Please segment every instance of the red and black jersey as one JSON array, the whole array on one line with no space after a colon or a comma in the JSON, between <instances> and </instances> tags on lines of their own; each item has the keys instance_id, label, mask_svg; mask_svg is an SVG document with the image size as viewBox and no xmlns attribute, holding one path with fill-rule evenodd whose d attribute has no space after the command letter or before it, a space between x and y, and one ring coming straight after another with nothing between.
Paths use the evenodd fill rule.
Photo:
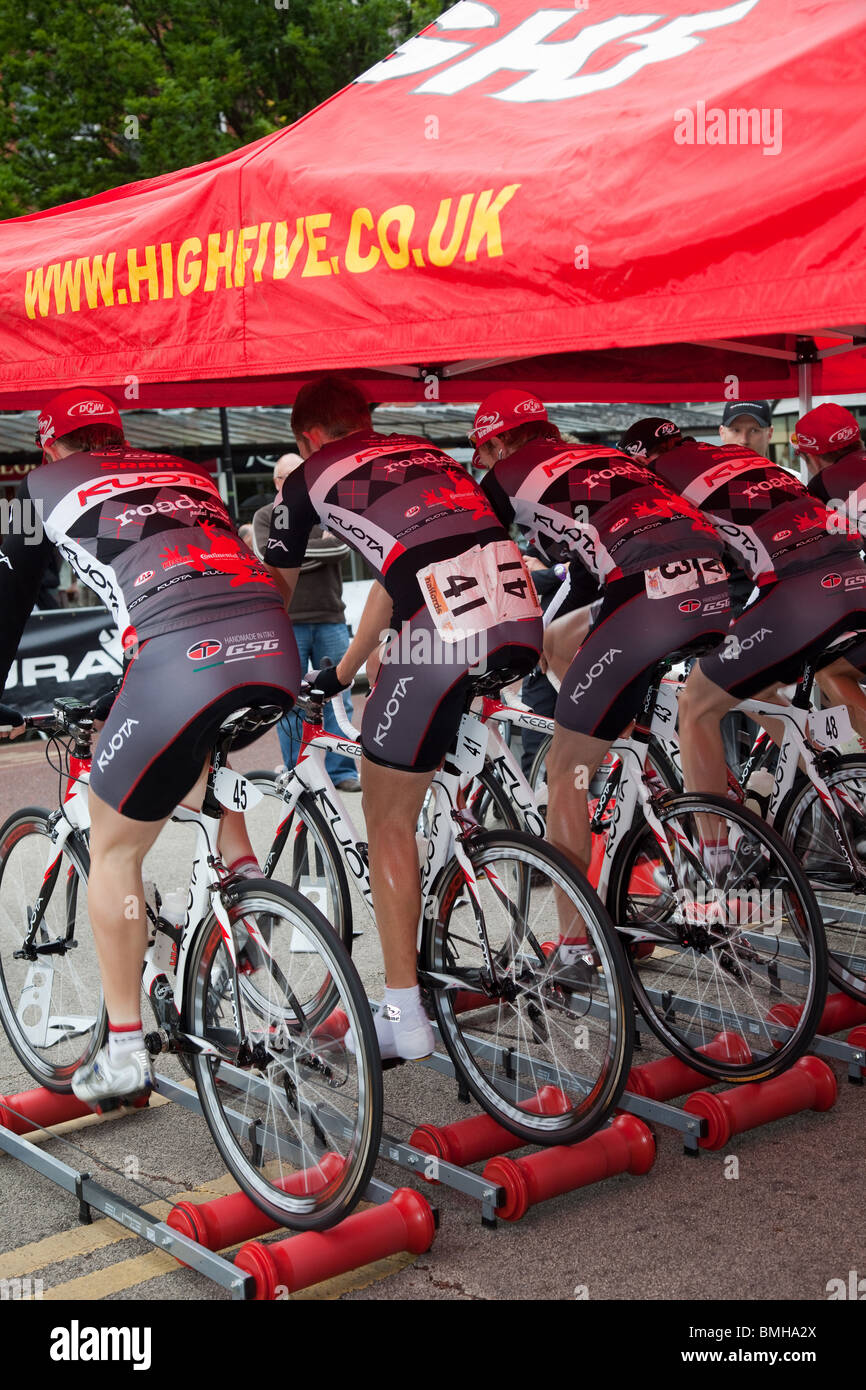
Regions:
<instances>
[{"instance_id":1,"label":"red and black jersey","mask_svg":"<svg viewBox=\"0 0 866 1390\"><path fill-rule=\"evenodd\" d=\"M565 444L552 434L549 439L534 440L496 463L481 484L506 526L515 520L552 564L578 557L599 585L678 559L722 556L723 546L710 523L697 509L662 483L655 474L620 451L606 447Z\"/></svg>"},{"instance_id":2,"label":"red and black jersey","mask_svg":"<svg viewBox=\"0 0 866 1390\"><path fill-rule=\"evenodd\" d=\"M316 523L345 540L368 564L395 601L395 611L401 620L414 614L424 603L416 576L419 570L438 560L458 556L473 547L504 539L507 533L478 484L451 457L420 436L358 431L322 447L286 478L280 500L274 508L264 560L276 568L300 567L310 533Z\"/></svg>"},{"instance_id":3,"label":"red and black jersey","mask_svg":"<svg viewBox=\"0 0 866 1390\"><path fill-rule=\"evenodd\" d=\"M840 532L847 531L854 538L860 538L861 546L866 534L866 449L856 449L844 455L834 463L823 469L810 480L807 490L827 506Z\"/></svg>"},{"instance_id":4,"label":"red and black jersey","mask_svg":"<svg viewBox=\"0 0 866 1390\"><path fill-rule=\"evenodd\" d=\"M33 469L20 487L17 501L22 513L38 517L39 527L12 527L5 540L0 561L0 688L8 673L54 545L67 560L83 582L103 600L122 635L132 628L140 641L164 632L181 629L209 619L259 610L279 600L273 580L240 540L213 479L202 466L172 456L122 447L71 455Z\"/></svg>"},{"instance_id":5,"label":"red and black jersey","mask_svg":"<svg viewBox=\"0 0 866 1390\"><path fill-rule=\"evenodd\" d=\"M653 465L661 477L709 517L722 537L753 580L765 583L772 578L809 569L835 554L851 554L850 542L835 529L824 504L811 494L798 477L751 450L737 445L718 446L687 440L659 457Z\"/></svg>"}]
</instances>

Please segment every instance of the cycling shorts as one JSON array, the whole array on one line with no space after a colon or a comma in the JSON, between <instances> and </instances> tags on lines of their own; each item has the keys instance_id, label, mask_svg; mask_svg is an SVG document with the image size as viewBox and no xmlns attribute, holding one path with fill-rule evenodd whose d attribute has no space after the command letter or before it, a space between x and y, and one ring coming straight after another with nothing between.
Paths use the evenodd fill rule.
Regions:
<instances>
[{"instance_id":1,"label":"cycling shorts","mask_svg":"<svg viewBox=\"0 0 866 1390\"><path fill-rule=\"evenodd\" d=\"M555 721L566 729L607 741L617 738L639 712L658 663L675 651L722 641L728 628L730 609L727 575L718 561L672 561L658 568L611 582L607 587L586 637L564 677L555 708ZM674 592L666 592L678 582L689 585ZM665 571L676 572L666 582Z\"/></svg>"},{"instance_id":2,"label":"cycling shorts","mask_svg":"<svg viewBox=\"0 0 866 1390\"><path fill-rule=\"evenodd\" d=\"M483 675L485 684L502 686L530 672L537 663L544 642L541 617L497 623L476 637L450 642L442 639L427 608L421 608L400 628L383 652L379 675L364 708L360 740L366 759L403 771L429 772L436 769L451 746L475 685Z\"/></svg>"},{"instance_id":3,"label":"cycling shorts","mask_svg":"<svg viewBox=\"0 0 866 1390\"><path fill-rule=\"evenodd\" d=\"M829 641L847 630L866 630L866 566L860 558L846 559L834 566L833 559L803 573L789 575L762 589L757 600L735 621L725 643L700 661L701 669L707 678L739 700L749 698L771 685L795 683L809 659L821 667L821 657ZM846 653L846 659L857 665L857 651ZM830 652L823 664L836 660Z\"/></svg>"},{"instance_id":4,"label":"cycling shorts","mask_svg":"<svg viewBox=\"0 0 866 1390\"><path fill-rule=\"evenodd\" d=\"M97 742L92 761L91 785L95 794L123 815L138 821L159 821L170 815L196 782L213 747L220 725L228 715L245 706L275 705L287 710L293 705L300 683L298 652L291 624L282 606L272 605L231 618L225 616L146 640L131 663ZM258 732L240 736L234 746L241 747L258 737Z\"/></svg>"}]
</instances>

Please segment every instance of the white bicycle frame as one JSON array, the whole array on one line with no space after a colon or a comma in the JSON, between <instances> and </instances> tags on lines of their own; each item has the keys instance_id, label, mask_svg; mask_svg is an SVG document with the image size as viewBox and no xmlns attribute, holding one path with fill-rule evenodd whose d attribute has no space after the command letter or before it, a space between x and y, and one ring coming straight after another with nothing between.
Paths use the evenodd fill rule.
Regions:
<instances>
[{"instance_id":1,"label":"white bicycle frame","mask_svg":"<svg viewBox=\"0 0 866 1390\"><path fill-rule=\"evenodd\" d=\"M491 734L484 722L472 713L463 713L454 750L434 776L430 787L433 798L430 833L421 872L421 909L417 932L417 945L420 949L424 924L433 907L431 891L440 871L455 854L466 878L466 886L477 906L477 880L470 860L454 827L462 822L459 797L483 767ZM361 759L360 733L351 726L339 696L331 704L344 737L329 733L320 725L314 726L314 734L302 744L300 755L281 792L286 811L276 834L294 813L299 799L305 792L315 796L341 849L346 864L374 920L366 842L360 838L346 806L325 767L325 752L332 751ZM494 972L483 930L478 930L488 971ZM436 980L463 988L463 982L438 973ZM528 804L532 801L531 791L523 779ZM270 873L272 865L266 861L265 872Z\"/></svg>"},{"instance_id":2,"label":"white bicycle frame","mask_svg":"<svg viewBox=\"0 0 866 1390\"><path fill-rule=\"evenodd\" d=\"M163 976L169 981L177 1013L182 1016L188 957L198 932L213 911L234 968L237 962L237 952L227 910L217 889L229 874L219 855L217 844L220 819L201 810L179 805L171 819L195 827L195 842L185 920L178 926L179 938L175 967L160 960L160 937L167 935L158 929L145 957L142 986L148 997L155 982ZM67 790L51 837L52 843L43 879L47 878L71 835L76 831L86 835L90 828L89 800L90 760L72 756ZM245 778L224 767L219 769L214 780L214 792L223 804L233 808L233 793L243 784L248 805L262 796ZM265 954L270 954L253 918L243 923L247 934ZM218 1056L219 1050L193 1034L183 1034L199 1051ZM208 868L216 875L209 877Z\"/></svg>"}]
</instances>

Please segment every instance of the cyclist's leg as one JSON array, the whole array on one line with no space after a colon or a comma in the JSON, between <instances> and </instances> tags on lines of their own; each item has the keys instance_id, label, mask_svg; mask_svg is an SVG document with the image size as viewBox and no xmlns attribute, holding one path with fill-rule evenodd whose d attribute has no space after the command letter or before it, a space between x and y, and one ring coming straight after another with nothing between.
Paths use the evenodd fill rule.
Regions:
<instances>
[{"instance_id":1,"label":"cyclist's leg","mask_svg":"<svg viewBox=\"0 0 866 1390\"><path fill-rule=\"evenodd\" d=\"M407 771L382 765L365 758L363 777L363 808L369 836L371 889L385 966L386 988L407 989L417 985L416 931L420 913L420 879L415 826L435 770L423 772Z\"/></svg>"},{"instance_id":2,"label":"cyclist's leg","mask_svg":"<svg viewBox=\"0 0 866 1390\"><path fill-rule=\"evenodd\" d=\"M576 652L582 645L590 629L594 606L589 606L557 618L544 630L544 657L548 670L561 684Z\"/></svg>"}]
</instances>

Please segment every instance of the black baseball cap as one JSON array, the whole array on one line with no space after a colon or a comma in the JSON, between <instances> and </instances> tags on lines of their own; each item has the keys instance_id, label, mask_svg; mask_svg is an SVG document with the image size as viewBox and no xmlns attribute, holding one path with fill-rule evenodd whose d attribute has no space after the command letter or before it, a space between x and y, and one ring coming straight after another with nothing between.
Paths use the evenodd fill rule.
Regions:
<instances>
[{"instance_id":1,"label":"black baseball cap","mask_svg":"<svg viewBox=\"0 0 866 1390\"><path fill-rule=\"evenodd\" d=\"M728 426L735 419L742 415L748 415L757 420L759 424L766 428L772 427L772 410L769 402L765 400L747 401L730 401L725 405L721 425Z\"/></svg>"},{"instance_id":2,"label":"black baseball cap","mask_svg":"<svg viewBox=\"0 0 866 1390\"><path fill-rule=\"evenodd\" d=\"M638 460L647 459L651 453L658 453L682 442L682 437L678 426L671 420L661 417L647 417L634 422L619 439L617 447Z\"/></svg>"}]
</instances>

